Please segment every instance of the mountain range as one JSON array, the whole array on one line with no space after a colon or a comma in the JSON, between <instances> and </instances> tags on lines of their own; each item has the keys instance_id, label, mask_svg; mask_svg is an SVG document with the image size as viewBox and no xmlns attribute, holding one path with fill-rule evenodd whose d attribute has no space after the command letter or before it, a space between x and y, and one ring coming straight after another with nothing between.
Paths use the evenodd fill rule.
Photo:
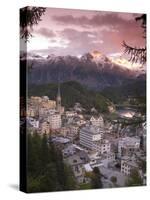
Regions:
<instances>
[{"instance_id":1,"label":"mountain range","mask_svg":"<svg viewBox=\"0 0 150 200\"><path fill-rule=\"evenodd\" d=\"M122 58L118 58L114 59L110 58L98 51L92 51L94 52L87 53L79 57L67 55L68 56L57 56L53 54L48 55L47 57L43 57L39 55L28 53L27 55L23 53L21 55L21 60L28 59L28 65L33 67L30 71L28 76L29 84L36 84L41 85L39 84L57 83L58 81L63 82L73 80L71 81L76 81L83 85L87 86L88 88L100 91L108 87L121 86L130 82L139 80L145 81L145 72L139 68L132 67L128 61Z\"/></svg>"}]
</instances>

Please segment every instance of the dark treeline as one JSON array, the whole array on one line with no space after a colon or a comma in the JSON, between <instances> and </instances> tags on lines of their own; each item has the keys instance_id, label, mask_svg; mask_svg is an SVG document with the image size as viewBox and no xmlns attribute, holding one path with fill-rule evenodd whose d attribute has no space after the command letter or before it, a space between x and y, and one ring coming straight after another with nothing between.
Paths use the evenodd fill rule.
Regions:
<instances>
[{"instance_id":1,"label":"dark treeline","mask_svg":"<svg viewBox=\"0 0 150 200\"><path fill-rule=\"evenodd\" d=\"M76 102L82 103L81 104L82 106L88 110L89 110L93 107L95 107L98 111L103 112L108 112L108 106L111 105L111 101L106 98L99 92L93 91L95 90L90 90L86 87L75 81L70 81L62 83L61 82L60 88L61 86L62 105L66 107L64 108L68 108L73 107ZM49 83L51 84L35 85L30 85L29 90L29 97L32 96L47 96L51 99L56 99L58 84L56 83Z\"/></svg>"},{"instance_id":2,"label":"dark treeline","mask_svg":"<svg viewBox=\"0 0 150 200\"><path fill-rule=\"evenodd\" d=\"M76 189L76 182L74 176L70 167L65 164L64 164L61 152L50 142L48 144L46 135L42 137L37 134L28 134L27 149L28 156L27 161L27 170L28 174L27 179L27 192L40 192L57 191L68 190L72 190Z\"/></svg>"}]
</instances>

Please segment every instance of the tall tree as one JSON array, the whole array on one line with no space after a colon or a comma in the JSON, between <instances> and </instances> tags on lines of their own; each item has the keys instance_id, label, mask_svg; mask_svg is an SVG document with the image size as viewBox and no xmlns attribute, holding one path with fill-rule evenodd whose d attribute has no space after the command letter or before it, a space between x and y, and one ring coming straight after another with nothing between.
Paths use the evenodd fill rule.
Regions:
<instances>
[{"instance_id":1,"label":"tall tree","mask_svg":"<svg viewBox=\"0 0 150 200\"><path fill-rule=\"evenodd\" d=\"M100 171L98 167L94 167L92 176L91 177L91 186L93 189L102 188L101 175Z\"/></svg>"},{"instance_id":2,"label":"tall tree","mask_svg":"<svg viewBox=\"0 0 150 200\"><path fill-rule=\"evenodd\" d=\"M31 175L33 176L31 177L35 177L40 173L41 169L41 158L40 160L39 155L41 151L41 140L40 136L36 133L32 134L34 135L28 134L27 137L28 141L27 142L27 164L28 174Z\"/></svg>"},{"instance_id":3,"label":"tall tree","mask_svg":"<svg viewBox=\"0 0 150 200\"><path fill-rule=\"evenodd\" d=\"M112 176L110 180L111 180L112 183L116 186L117 181L117 177L116 176Z\"/></svg>"},{"instance_id":4,"label":"tall tree","mask_svg":"<svg viewBox=\"0 0 150 200\"><path fill-rule=\"evenodd\" d=\"M146 52L147 54L146 46L142 48L134 47L133 47L129 45L124 41L123 42L124 52L130 56L129 61L131 61L133 63L138 63L138 62L143 65L146 63ZM143 30L143 38L146 39L146 25L147 27L146 20L146 14L142 14L140 17L136 17L135 19L136 21L140 21L141 23L141 27Z\"/></svg>"},{"instance_id":5,"label":"tall tree","mask_svg":"<svg viewBox=\"0 0 150 200\"><path fill-rule=\"evenodd\" d=\"M27 161L28 159L27 166L27 188L28 192L58 191L67 190L71 190L76 189L76 181L72 171L70 167L66 165L63 161L63 158L60 150L56 148L52 141L49 141L49 145L47 136L42 136L42 137L37 134L35 134L31 135L29 132L28 137L28 146L27 150L28 156Z\"/></svg>"},{"instance_id":6,"label":"tall tree","mask_svg":"<svg viewBox=\"0 0 150 200\"><path fill-rule=\"evenodd\" d=\"M77 183L74 175L72 170L70 166L66 165L64 165L64 169L65 181L65 185L64 190L73 190L77 189Z\"/></svg>"},{"instance_id":7,"label":"tall tree","mask_svg":"<svg viewBox=\"0 0 150 200\"><path fill-rule=\"evenodd\" d=\"M41 140L41 147L40 158L42 166L46 166L47 164L48 162L49 164L50 158L50 153L48 145L47 136L45 135L44 134Z\"/></svg>"},{"instance_id":8,"label":"tall tree","mask_svg":"<svg viewBox=\"0 0 150 200\"><path fill-rule=\"evenodd\" d=\"M20 10L20 37L26 41L28 41L29 37L33 36L32 35L31 33L33 26L38 24L41 19L42 16L45 12L46 8L40 7L25 7Z\"/></svg>"},{"instance_id":9,"label":"tall tree","mask_svg":"<svg viewBox=\"0 0 150 200\"><path fill-rule=\"evenodd\" d=\"M134 169L136 170L132 170L130 176L127 181L126 185L129 186L139 186L143 185L143 182L138 170Z\"/></svg>"}]
</instances>

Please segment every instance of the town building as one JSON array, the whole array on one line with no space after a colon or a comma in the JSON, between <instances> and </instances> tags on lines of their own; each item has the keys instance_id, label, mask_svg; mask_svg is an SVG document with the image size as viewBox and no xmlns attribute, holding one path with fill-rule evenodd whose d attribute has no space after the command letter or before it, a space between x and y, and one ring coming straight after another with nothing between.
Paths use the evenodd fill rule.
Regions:
<instances>
[{"instance_id":1,"label":"town building","mask_svg":"<svg viewBox=\"0 0 150 200\"><path fill-rule=\"evenodd\" d=\"M66 137L70 132L70 127L64 127L66 126L62 127L61 126L60 134L64 137Z\"/></svg>"},{"instance_id":2,"label":"town building","mask_svg":"<svg viewBox=\"0 0 150 200\"><path fill-rule=\"evenodd\" d=\"M73 171L75 177L78 183L82 183L85 182L85 178L86 179L84 175L85 175L84 164L85 164L83 160L81 159L79 155L74 154L73 156L70 156L66 159L65 160L66 163L70 165Z\"/></svg>"},{"instance_id":3,"label":"town building","mask_svg":"<svg viewBox=\"0 0 150 200\"><path fill-rule=\"evenodd\" d=\"M30 124L30 125L37 129L39 128L39 120L33 119L35 118L27 117L28 124L29 122Z\"/></svg>"},{"instance_id":4,"label":"town building","mask_svg":"<svg viewBox=\"0 0 150 200\"><path fill-rule=\"evenodd\" d=\"M61 115L62 114L52 114L54 115L50 115L48 118L48 120L50 124L50 128L53 130L60 129L62 124Z\"/></svg>"},{"instance_id":5,"label":"town building","mask_svg":"<svg viewBox=\"0 0 150 200\"><path fill-rule=\"evenodd\" d=\"M97 150L99 143L102 139L103 134L104 132L102 131L104 130L96 126L90 125L87 124L87 125L80 129L80 144L89 149L93 150Z\"/></svg>"},{"instance_id":6,"label":"town building","mask_svg":"<svg viewBox=\"0 0 150 200\"><path fill-rule=\"evenodd\" d=\"M49 109L55 109L56 107L56 101L52 100L48 100L50 99L46 100L43 100L40 105L42 107Z\"/></svg>"},{"instance_id":7,"label":"town building","mask_svg":"<svg viewBox=\"0 0 150 200\"><path fill-rule=\"evenodd\" d=\"M101 161L104 167L108 168L111 163L115 163L115 153L111 152L107 153L105 153L101 155Z\"/></svg>"},{"instance_id":8,"label":"town building","mask_svg":"<svg viewBox=\"0 0 150 200\"><path fill-rule=\"evenodd\" d=\"M104 121L102 117L103 116L96 117L92 116L90 120L90 121L92 125L100 127L104 127Z\"/></svg>"},{"instance_id":9,"label":"town building","mask_svg":"<svg viewBox=\"0 0 150 200\"><path fill-rule=\"evenodd\" d=\"M75 111L66 111L65 113L66 117L73 117L77 115L77 112Z\"/></svg>"},{"instance_id":10,"label":"town building","mask_svg":"<svg viewBox=\"0 0 150 200\"><path fill-rule=\"evenodd\" d=\"M129 156L131 155L135 152L140 148L140 138L134 137L124 137L126 138L121 138L118 143L118 155L119 157L123 156L127 155L125 156Z\"/></svg>"},{"instance_id":11,"label":"town building","mask_svg":"<svg viewBox=\"0 0 150 200\"><path fill-rule=\"evenodd\" d=\"M70 140L68 138L59 136L55 136L51 138L52 141L60 151L64 151L62 150L64 149L70 144Z\"/></svg>"},{"instance_id":12,"label":"town building","mask_svg":"<svg viewBox=\"0 0 150 200\"><path fill-rule=\"evenodd\" d=\"M102 154L106 153L110 153L111 149L111 142L110 144L109 140L105 140L107 139L101 141L100 150L101 155Z\"/></svg>"},{"instance_id":13,"label":"town building","mask_svg":"<svg viewBox=\"0 0 150 200\"><path fill-rule=\"evenodd\" d=\"M103 140L93 142L93 149L91 149L100 153L100 154L109 153L110 153L111 148L111 144L108 140L104 139L101 139Z\"/></svg>"},{"instance_id":14,"label":"town building","mask_svg":"<svg viewBox=\"0 0 150 200\"><path fill-rule=\"evenodd\" d=\"M36 109L34 107L30 106L28 106L27 111L27 116L30 117L34 117L38 115L36 114L38 114Z\"/></svg>"},{"instance_id":15,"label":"town building","mask_svg":"<svg viewBox=\"0 0 150 200\"><path fill-rule=\"evenodd\" d=\"M50 132L50 126L49 122L45 121L41 121L43 122L40 122L40 132L42 135L47 134L47 136Z\"/></svg>"},{"instance_id":16,"label":"town building","mask_svg":"<svg viewBox=\"0 0 150 200\"><path fill-rule=\"evenodd\" d=\"M94 152L92 153L89 154L90 161L89 163L93 169L95 167L103 166L107 168L110 163L115 162L115 154L110 152L111 153L107 153L101 154L97 152Z\"/></svg>"},{"instance_id":17,"label":"town building","mask_svg":"<svg viewBox=\"0 0 150 200\"><path fill-rule=\"evenodd\" d=\"M72 125L71 127L70 125L70 133L72 134L77 135L79 130L79 126Z\"/></svg>"},{"instance_id":18,"label":"town building","mask_svg":"<svg viewBox=\"0 0 150 200\"><path fill-rule=\"evenodd\" d=\"M122 173L128 176L129 175L130 175L132 170L137 169L138 169L138 166L136 161L135 158L126 156L124 156L123 158L122 156L121 163L121 173Z\"/></svg>"},{"instance_id":19,"label":"town building","mask_svg":"<svg viewBox=\"0 0 150 200\"><path fill-rule=\"evenodd\" d=\"M76 149L74 145L73 144L69 144L67 147L62 150L63 157L66 157L71 156L76 153Z\"/></svg>"}]
</instances>

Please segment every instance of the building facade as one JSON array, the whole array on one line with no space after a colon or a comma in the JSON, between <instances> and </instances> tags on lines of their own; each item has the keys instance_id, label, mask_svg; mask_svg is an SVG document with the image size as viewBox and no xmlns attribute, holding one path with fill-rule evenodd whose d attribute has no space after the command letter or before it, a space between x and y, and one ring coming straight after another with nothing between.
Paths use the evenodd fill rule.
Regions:
<instances>
[{"instance_id":1,"label":"building facade","mask_svg":"<svg viewBox=\"0 0 150 200\"><path fill-rule=\"evenodd\" d=\"M80 129L80 144L85 147L92 150L97 150L97 149L99 145L99 143L102 139L103 134L103 130L95 126L91 125L86 125L86 126Z\"/></svg>"},{"instance_id":2,"label":"building facade","mask_svg":"<svg viewBox=\"0 0 150 200\"><path fill-rule=\"evenodd\" d=\"M90 120L91 124L94 126L100 127L104 127L104 121L102 117L103 116L95 117L92 116Z\"/></svg>"},{"instance_id":3,"label":"building facade","mask_svg":"<svg viewBox=\"0 0 150 200\"><path fill-rule=\"evenodd\" d=\"M50 128L53 130L60 129L62 125L61 115L59 114L52 114L54 115L50 115L49 118Z\"/></svg>"},{"instance_id":4,"label":"building facade","mask_svg":"<svg viewBox=\"0 0 150 200\"><path fill-rule=\"evenodd\" d=\"M121 138L118 143L118 155L119 157L124 156L129 156L133 154L135 152L140 148L140 138L132 137L124 137L126 138Z\"/></svg>"},{"instance_id":5,"label":"building facade","mask_svg":"<svg viewBox=\"0 0 150 200\"><path fill-rule=\"evenodd\" d=\"M122 173L128 176L130 175L132 170L137 169L138 169L138 166L135 160L136 159L131 158L127 156L124 156L121 161L121 173Z\"/></svg>"}]
</instances>

